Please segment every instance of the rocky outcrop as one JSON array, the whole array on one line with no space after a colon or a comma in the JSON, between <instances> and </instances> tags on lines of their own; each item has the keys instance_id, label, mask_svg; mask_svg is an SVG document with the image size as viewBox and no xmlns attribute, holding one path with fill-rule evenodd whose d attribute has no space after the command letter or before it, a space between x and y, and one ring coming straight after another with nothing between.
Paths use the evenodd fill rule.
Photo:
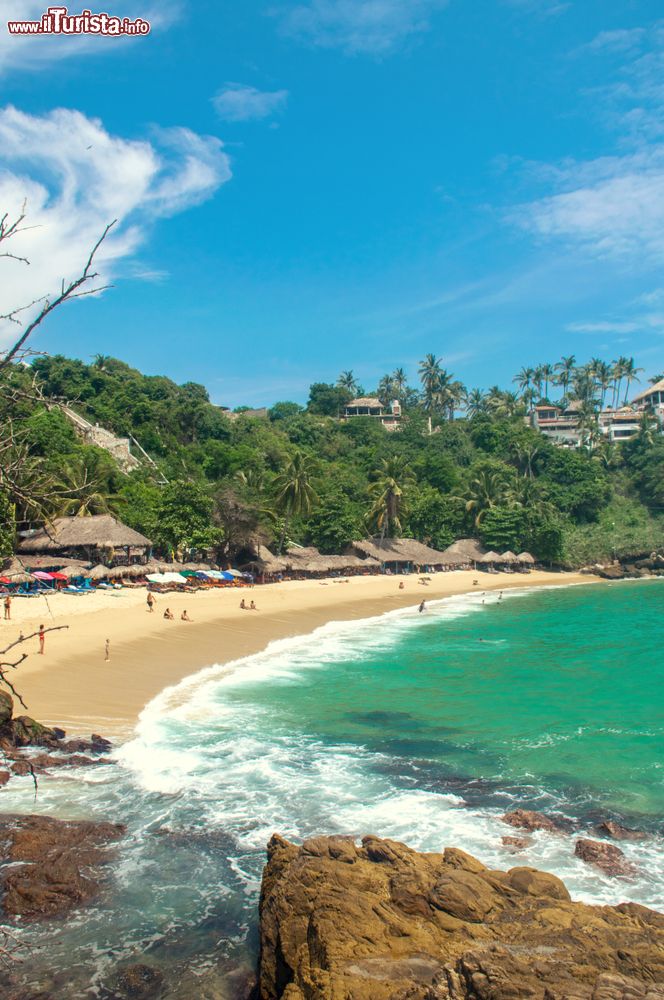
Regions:
<instances>
[{"instance_id":1,"label":"rocky outcrop","mask_svg":"<svg viewBox=\"0 0 664 1000\"><path fill-rule=\"evenodd\" d=\"M572 902L564 884L555 876L524 867L495 872L461 850L447 849L441 854L420 854L397 842L367 836L358 848L350 838L314 838L297 847L275 835L269 843L260 904L261 955L256 1000L564 1000L664 1000L664 916L634 904L594 907Z\"/></svg>"},{"instance_id":2,"label":"rocky outcrop","mask_svg":"<svg viewBox=\"0 0 664 1000\"><path fill-rule=\"evenodd\" d=\"M65 731L57 727L51 728L43 725L26 715L14 716L14 701L8 692L0 689L0 757L4 759L4 767L0 772L0 787L9 780L12 774L17 776L36 775L52 768L68 766L86 766L100 763L99 757L112 749L111 742L94 733L89 740L77 738L67 740ZM34 754L29 751L38 747L42 752Z\"/></svg>"},{"instance_id":3,"label":"rocky outcrop","mask_svg":"<svg viewBox=\"0 0 664 1000\"><path fill-rule=\"evenodd\" d=\"M517 809L502 815L502 821L510 826L532 832L542 830L548 832L563 832L567 827L561 819L555 819L539 812L522 809Z\"/></svg>"},{"instance_id":4,"label":"rocky outcrop","mask_svg":"<svg viewBox=\"0 0 664 1000\"><path fill-rule=\"evenodd\" d=\"M626 859L622 850L614 845L608 843L595 841L587 839L579 839L575 846L575 855L587 863L594 865L608 875L613 876L630 876L636 874L636 868Z\"/></svg>"},{"instance_id":5,"label":"rocky outcrop","mask_svg":"<svg viewBox=\"0 0 664 1000\"><path fill-rule=\"evenodd\" d=\"M639 842L647 839L647 834L642 831L627 828L612 820L605 820L597 826L597 833L601 836L608 837L614 840Z\"/></svg>"},{"instance_id":6,"label":"rocky outcrop","mask_svg":"<svg viewBox=\"0 0 664 1000\"><path fill-rule=\"evenodd\" d=\"M67 822L43 816L0 815L0 871L3 891L2 908L5 916L32 919L63 914L91 899L98 892L102 867L109 857L109 845L120 838L126 830L123 825L100 822Z\"/></svg>"}]
</instances>

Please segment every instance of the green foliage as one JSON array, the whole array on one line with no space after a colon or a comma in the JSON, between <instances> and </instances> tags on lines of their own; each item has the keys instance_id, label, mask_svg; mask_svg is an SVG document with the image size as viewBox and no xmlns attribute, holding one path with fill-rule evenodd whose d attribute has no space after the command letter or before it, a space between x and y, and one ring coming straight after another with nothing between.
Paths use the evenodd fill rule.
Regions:
<instances>
[{"instance_id":1,"label":"green foliage","mask_svg":"<svg viewBox=\"0 0 664 1000\"><path fill-rule=\"evenodd\" d=\"M345 387L322 383L315 383L310 388L310 394L307 408L310 413L329 416L338 417L342 412L345 406L353 398L353 394Z\"/></svg>"},{"instance_id":2,"label":"green foliage","mask_svg":"<svg viewBox=\"0 0 664 1000\"><path fill-rule=\"evenodd\" d=\"M338 384L312 384L307 410L289 400L275 403L265 420L237 409L233 419L211 402L204 387L193 382L180 385L162 376L146 376L117 359L100 357L91 365L58 356L35 360L32 373L19 365L6 374L7 381L27 389L35 373L46 397L72 400L72 407L90 420L139 442L158 466L159 475L148 464L124 477L105 451L83 444L59 409L18 402L13 416L21 421L26 456L24 481L47 481L68 491L58 502L70 512L111 511L169 551L218 544L225 558L247 544L250 535L277 546L282 537L337 552L366 531L411 535L439 548L470 532L494 549L527 549L545 561L575 564L621 549L655 547L664 510L664 440L647 420L633 442L570 451L555 447L523 421L524 401L554 392L554 385L577 397L588 410L589 421L609 375L598 361L581 371L569 357L558 365L523 370L517 377L521 399L496 387L466 394L468 419L458 419L460 385L433 354L421 362L420 392L410 387L401 368L380 380L382 394L402 400L405 416L396 434L371 417L337 420L346 403L361 390L350 370L341 374ZM625 358L612 376L617 397L634 374ZM22 527L38 517L6 486ZM10 520L4 539L14 534Z\"/></svg>"},{"instance_id":3,"label":"green foliage","mask_svg":"<svg viewBox=\"0 0 664 1000\"><path fill-rule=\"evenodd\" d=\"M319 497L319 503L306 523L307 541L327 554L341 553L352 542L364 537L365 531L361 506L351 501L340 489L333 487Z\"/></svg>"},{"instance_id":4,"label":"green foliage","mask_svg":"<svg viewBox=\"0 0 664 1000\"><path fill-rule=\"evenodd\" d=\"M565 533L562 557L565 564L575 566L609 561L616 558L636 558L664 547L664 516L653 517L638 501L625 497L615 497L599 516L596 522L591 524L569 525Z\"/></svg>"},{"instance_id":5,"label":"green foliage","mask_svg":"<svg viewBox=\"0 0 664 1000\"><path fill-rule=\"evenodd\" d=\"M14 507L6 493L0 489L0 560L8 556L13 552L16 531Z\"/></svg>"},{"instance_id":6,"label":"green foliage","mask_svg":"<svg viewBox=\"0 0 664 1000\"><path fill-rule=\"evenodd\" d=\"M485 545L491 550L501 553L508 550L517 552L522 551L522 544L527 530L527 515L525 510L521 507L496 506L486 511L481 526L481 538Z\"/></svg>"},{"instance_id":7,"label":"green foliage","mask_svg":"<svg viewBox=\"0 0 664 1000\"><path fill-rule=\"evenodd\" d=\"M404 528L406 535L414 537L435 548L442 550L448 546L463 533L465 522L465 507L463 501L457 498L443 494L431 485L425 485L409 493L406 521Z\"/></svg>"},{"instance_id":8,"label":"green foliage","mask_svg":"<svg viewBox=\"0 0 664 1000\"><path fill-rule=\"evenodd\" d=\"M163 488L156 513L156 522L152 537L157 544L174 553L183 553L187 551L205 548L218 544L221 540L221 531L212 525L213 502L208 492L198 484L182 481L174 481Z\"/></svg>"}]
</instances>

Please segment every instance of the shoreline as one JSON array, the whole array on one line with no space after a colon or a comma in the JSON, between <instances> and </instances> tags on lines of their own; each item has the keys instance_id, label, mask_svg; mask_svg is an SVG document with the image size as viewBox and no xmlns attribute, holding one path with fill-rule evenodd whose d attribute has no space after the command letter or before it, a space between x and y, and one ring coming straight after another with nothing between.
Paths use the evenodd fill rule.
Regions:
<instances>
[{"instance_id":1,"label":"shoreline","mask_svg":"<svg viewBox=\"0 0 664 1000\"><path fill-rule=\"evenodd\" d=\"M430 602L471 593L601 583L599 578L584 574L534 571L529 574L487 574L471 571L431 574L429 586L420 585L417 576L350 577L347 583L325 580L283 582L248 588L226 588L189 594L172 593L158 596L154 614L147 613L145 588L103 592L83 597L55 594L47 598L14 600L11 621L1 623L2 646L41 625L67 625L69 629L47 634L44 657L37 655L37 638L28 643L29 657L12 679L28 706L27 713L45 724L62 726L71 735L98 732L116 741L131 737L142 709L160 693L209 666L226 664L262 651L275 640L307 635L329 622L359 620L418 605L422 599ZM241 597L257 602L258 612L240 610ZM173 610L174 622L162 618L166 606ZM110 639L110 660L105 662L104 645ZM182 622L179 615L186 609L192 622Z\"/></svg>"}]
</instances>

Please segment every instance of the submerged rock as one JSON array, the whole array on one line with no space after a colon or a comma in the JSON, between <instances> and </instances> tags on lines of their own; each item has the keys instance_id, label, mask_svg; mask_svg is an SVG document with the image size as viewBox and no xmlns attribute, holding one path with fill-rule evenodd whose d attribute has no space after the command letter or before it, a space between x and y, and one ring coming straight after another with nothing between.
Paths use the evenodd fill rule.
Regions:
<instances>
[{"instance_id":1,"label":"submerged rock","mask_svg":"<svg viewBox=\"0 0 664 1000\"><path fill-rule=\"evenodd\" d=\"M630 876L636 874L636 867L628 861L621 849L611 844L585 839L579 839L575 847L575 855L584 861L595 866L611 876Z\"/></svg>"},{"instance_id":2,"label":"submerged rock","mask_svg":"<svg viewBox=\"0 0 664 1000\"><path fill-rule=\"evenodd\" d=\"M113 1000L154 1000L161 995L164 981L163 975L157 968L140 963L125 967L118 975L114 987Z\"/></svg>"},{"instance_id":3,"label":"submerged rock","mask_svg":"<svg viewBox=\"0 0 664 1000\"><path fill-rule=\"evenodd\" d=\"M561 832L565 830L565 825L561 822L553 819L540 812L521 809L517 809L507 813L502 816L502 821L514 827L526 830L532 832L540 830L551 832Z\"/></svg>"},{"instance_id":4,"label":"submerged rock","mask_svg":"<svg viewBox=\"0 0 664 1000\"><path fill-rule=\"evenodd\" d=\"M495 872L462 851L448 849L442 854L420 854L397 842L368 836L359 847L345 837L315 837L299 848L275 834L268 846L268 861L264 871L260 907L261 958L255 1000L520 1000L554 1000L565 997L577 1000L664 1000L664 916L634 904L594 907L572 902L563 883L555 876L524 867Z\"/></svg>"},{"instance_id":5,"label":"submerged rock","mask_svg":"<svg viewBox=\"0 0 664 1000\"><path fill-rule=\"evenodd\" d=\"M642 841L648 838L645 832L624 827L614 821L608 820L599 824L597 828L598 835L607 836L615 840L628 841Z\"/></svg>"},{"instance_id":6,"label":"submerged rock","mask_svg":"<svg viewBox=\"0 0 664 1000\"><path fill-rule=\"evenodd\" d=\"M122 836L125 831L124 825L100 822L61 821L51 817L37 816L0 815L0 863L4 868L2 910L6 916L33 919L62 914L86 902L97 893L101 877L101 865L109 860L108 845Z\"/></svg>"}]
</instances>

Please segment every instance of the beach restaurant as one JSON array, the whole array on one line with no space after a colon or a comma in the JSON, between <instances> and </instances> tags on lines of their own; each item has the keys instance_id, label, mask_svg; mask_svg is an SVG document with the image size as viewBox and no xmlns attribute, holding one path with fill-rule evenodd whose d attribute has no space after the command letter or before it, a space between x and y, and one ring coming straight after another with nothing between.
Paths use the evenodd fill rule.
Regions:
<instances>
[{"instance_id":1,"label":"beach restaurant","mask_svg":"<svg viewBox=\"0 0 664 1000\"><path fill-rule=\"evenodd\" d=\"M84 517L59 517L43 527L24 534L17 548L18 555L42 555L47 556L64 555L76 559L84 558L88 563L115 563L146 562L153 543L148 538L109 515L93 515Z\"/></svg>"}]
</instances>

